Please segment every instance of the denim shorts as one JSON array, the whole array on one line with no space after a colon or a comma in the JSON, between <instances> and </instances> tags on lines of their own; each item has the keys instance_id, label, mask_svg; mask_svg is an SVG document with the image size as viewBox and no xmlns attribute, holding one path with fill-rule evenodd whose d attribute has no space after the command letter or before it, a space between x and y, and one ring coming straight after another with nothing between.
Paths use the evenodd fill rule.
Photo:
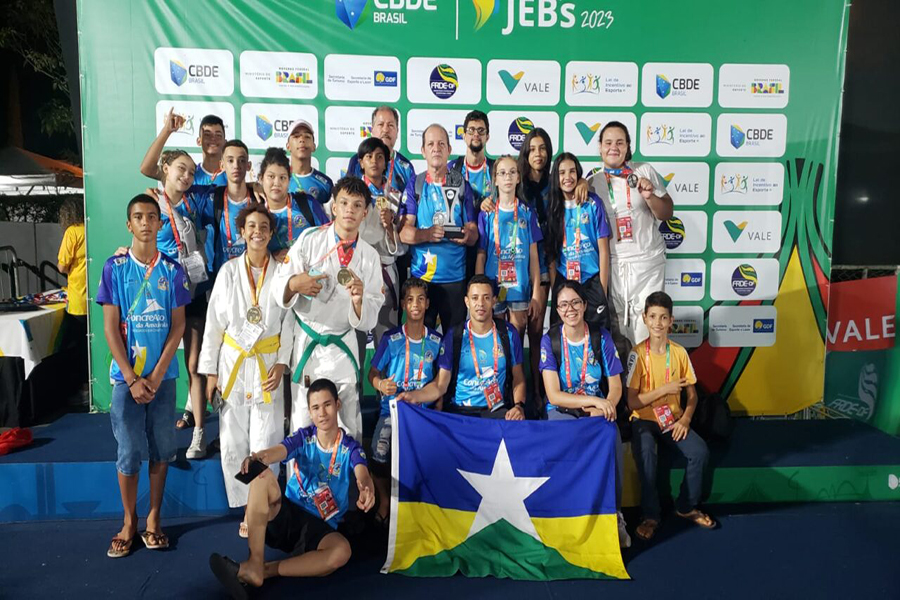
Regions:
<instances>
[{"instance_id":1,"label":"denim shorts","mask_svg":"<svg viewBox=\"0 0 900 600\"><path fill-rule=\"evenodd\" d=\"M392 431L390 415L381 415L378 420L374 429L372 439L372 461L382 464L390 464L391 441Z\"/></svg>"},{"instance_id":2,"label":"denim shorts","mask_svg":"<svg viewBox=\"0 0 900 600\"><path fill-rule=\"evenodd\" d=\"M494 315L503 315L507 310L514 311L527 311L530 303L529 301L509 301L505 300L503 301L497 301L493 309Z\"/></svg>"},{"instance_id":3,"label":"denim shorts","mask_svg":"<svg viewBox=\"0 0 900 600\"><path fill-rule=\"evenodd\" d=\"M170 462L175 459L176 451L175 426L176 378L162 381L153 400L147 404L138 404L133 400L128 386L123 382L116 382L113 390L110 411L111 422L114 436L117 442L117 452L116 469L124 475L136 475L140 472L142 449L148 448L150 462Z\"/></svg>"}]
</instances>

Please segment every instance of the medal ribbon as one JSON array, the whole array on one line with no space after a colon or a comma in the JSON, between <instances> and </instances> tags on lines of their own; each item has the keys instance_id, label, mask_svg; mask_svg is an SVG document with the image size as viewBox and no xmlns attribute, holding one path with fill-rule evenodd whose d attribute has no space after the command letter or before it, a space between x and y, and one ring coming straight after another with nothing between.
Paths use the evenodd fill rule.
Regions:
<instances>
[{"instance_id":1,"label":"medal ribbon","mask_svg":"<svg viewBox=\"0 0 900 600\"><path fill-rule=\"evenodd\" d=\"M431 190L432 202L434 206L434 212L449 212L449 208L446 203L446 198L443 192L443 184L446 180L446 177L440 182L434 181L431 177L430 173L426 173L426 182L432 185ZM452 215L447 214L447 222L452 221ZM440 206L443 210L438 210L438 199L440 202ZM435 189L437 190L437 194L435 194Z\"/></svg>"},{"instance_id":2,"label":"medal ribbon","mask_svg":"<svg viewBox=\"0 0 900 600\"><path fill-rule=\"evenodd\" d=\"M647 390L648 391L652 390L651 369L650 341L648 337L645 345L646 351L646 368ZM670 380L670 343L667 341L666 348L666 360L665 381L666 385Z\"/></svg>"},{"instance_id":3,"label":"medal ribbon","mask_svg":"<svg viewBox=\"0 0 900 600\"><path fill-rule=\"evenodd\" d=\"M340 447L340 443L343 435L343 431L339 429L337 437L334 444L330 461L328 472L328 480L332 477L337 454ZM300 494L304 496L307 496L303 486L303 480L297 465L297 461L295 458L293 465L293 469L298 481Z\"/></svg>"},{"instance_id":4,"label":"medal ribbon","mask_svg":"<svg viewBox=\"0 0 900 600\"><path fill-rule=\"evenodd\" d=\"M178 230L174 216L174 210L171 202L166 192L163 190L163 196L165 201L167 213L175 241L180 254L184 254L185 251ZM190 220L193 222L193 214L186 195L182 195L182 199L188 211Z\"/></svg>"},{"instance_id":5,"label":"medal ribbon","mask_svg":"<svg viewBox=\"0 0 900 600\"><path fill-rule=\"evenodd\" d=\"M230 248L233 244L230 219L229 216L229 204L230 202L227 187L223 193L223 206L227 244ZM251 198L250 190L248 185L247 190L247 202L249 202Z\"/></svg>"},{"instance_id":6,"label":"medal ribbon","mask_svg":"<svg viewBox=\"0 0 900 600\"><path fill-rule=\"evenodd\" d=\"M582 392L584 391L588 358L589 328L585 321L584 327L583 358L580 380L578 390ZM569 343L563 326L561 326L561 333L563 340L567 390L572 390L569 350Z\"/></svg>"},{"instance_id":7,"label":"medal ribbon","mask_svg":"<svg viewBox=\"0 0 900 600\"><path fill-rule=\"evenodd\" d=\"M340 239L335 232L335 237L337 241L336 245L334 246L320 258L310 264L310 268L322 263L333 253L337 251L341 252L344 251L344 246L350 246L351 248L348 254L339 254L339 259L341 262L341 266L347 266L352 258L354 249L356 244L356 240L340 240ZM343 264L343 256L347 256L347 264ZM319 228L324 228L330 226L326 224Z\"/></svg>"},{"instance_id":8,"label":"medal ribbon","mask_svg":"<svg viewBox=\"0 0 900 600\"><path fill-rule=\"evenodd\" d=\"M152 272L160 259L160 252L158 251L149 265L146 268L143 280L127 313L129 318L133 313L142 294L147 288L149 284L149 279Z\"/></svg>"},{"instance_id":9,"label":"medal ribbon","mask_svg":"<svg viewBox=\"0 0 900 600\"><path fill-rule=\"evenodd\" d=\"M251 299L253 306L258 307L259 301L259 294L263 286L269 262L270 256L267 252L258 287L253 276L248 253L245 253L245 266L251 291Z\"/></svg>"},{"instance_id":10,"label":"medal ribbon","mask_svg":"<svg viewBox=\"0 0 900 600\"><path fill-rule=\"evenodd\" d=\"M630 167L623 167L618 169L604 169L604 173L607 181L610 202L614 215L616 212L616 203L614 195L613 187L611 183L611 176L624 177L634 172ZM631 212L632 208L630 189L626 182L626 188L627 210Z\"/></svg>"},{"instance_id":11,"label":"medal ribbon","mask_svg":"<svg viewBox=\"0 0 900 600\"><path fill-rule=\"evenodd\" d=\"M493 342L494 377L499 386L498 370L499 352L499 347L498 334L496 324L492 324ZM476 347L475 347L473 334L467 323L468 335L475 374L477 379L481 380L481 374L478 362ZM487 399L487 394L485 394L485 398ZM489 402L489 408L492 408Z\"/></svg>"},{"instance_id":12,"label":"medal ribbon","mask_svg":"<svg viewBox=\"0 0 900 600\"><path fill-rule=\"evenodd\" d=\"M495 207L494 214L494 226L495 250L497 255L498 265L498 282L500 279L500 262L502 258L501 252L500 233L499 225L500 217L500 202L498 201ZM514 204L513 213L514 223L513 234L511 242L511 246L513 254L513 259L515 259L515 251L517 246L518 228L518 200L514 197Z\"/></svg>"},{"instance_id":13,"label":"medal ribbon","mask_svg":"<svg viewBox=\"0 0 900 600\"><path fill-rule=\"evenodd\" d=\"M356 241L341 241L334 247L337 249L338 259L341 267L347 267L351 261L355 250Z\"/></svg>"},{"instance_id":14,"label":"medal ribbon","mask_svg":"<svg viewBox=\"0 0 900 600\"><path fill-rule=\"evenodd\" d=\"M403 389L408 391L409 385L409 378L410 348L410 343L407 330L404 323L402 330L405 341L405 359L404 380ZM425 338L427 333L427 329L423 329L423 337L421 343L422 350L421 355L421 359L414 382L417 382L422 380L425 358Z\"/></svg>"},{"instance_id":15,"label":"medal ribbon","mask_svg":"<svg viewBox=\"0 0 900 600\"><path fill-rule=\"evenodd\" d=\"M574 246L575 250L575 257L576 259L580 256L581 240L581 205L576 205L575 244ZM567 234L567 230L564 226L563 237L563 248L568 251ZM567 256L567 261L569 260Z\"/></svg>"},{"instance_id":16,"label":"medal ribbon","mask_svg":"<svg viewBox=\"0 0 900 600\"><path fill-rule=\"evenodd\" d=\"M389 188L389 181L387 178L383 184L380 189L379 186L375 185L374 182L364 175L363 177L364 181L369 188L375 192L381 195L386 195L387 191L387 188ZM373 195L373 204L375 203L375 199Z\"/></svg>"}]
</instances>

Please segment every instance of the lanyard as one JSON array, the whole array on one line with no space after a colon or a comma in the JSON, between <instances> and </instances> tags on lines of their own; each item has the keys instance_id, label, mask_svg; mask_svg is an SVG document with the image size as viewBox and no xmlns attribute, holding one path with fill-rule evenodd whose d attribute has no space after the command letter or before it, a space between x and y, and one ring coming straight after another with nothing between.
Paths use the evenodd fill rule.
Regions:
<instances>
[{"instance_id":1,"label":"lanyard","mask_svg":"<svg viewBox=\"0 0 900 600\"><path fill-rule=\"evenodd\" d=\"M351 261L354 253L356 244L355 240L350 243L338 240L340 241L335 247L337 251L339 263L341 267L347 267Z\"/></svg>"},{"instance_id":2,"label":"lanyard","mask_svg":"<svg viewBox=\"0 0 900 600\"><path fill-rule=\"evenodd\" d=\"M267 253L258 287L253 276L248 253L245 253L245 266L251 290L251 299L253 306L259 306L259 294L263 287L266 274L269 263L269 254Z\"/></svg>"},{"instance_id":3,"label":"lanyard","mask_svg":"<svg viewBox=\"0 0 900 600\"><path fill-rule=\"evenodd\" d=\"M380 188L371 181L367 176L363 175L363 179L366 184L371 190L380 194L381 195L385 195L390 188L390 180L386 178L384 183ZM374 197L373 202L374 204Z\"/></svg>"},{"instance_id":4,"label":"lanyard","mask_svg":"<svg viewBox=\"0 0 900 600\"><path fill-rule=\"evenodd\" d=\"M608 186L609 200L614 213L616 212L616 203L612 183L611 175L623 177L633 172L631 168L627 167L616 169L604 169L604 173L607 181ZM632 206L630 188L626 183L626 188L627 210L631 212Z\"/></svg>"},{"instance_id":5,"label":"lanyard","mask_svg":"<svg viewBox=\"0 0 900 600\"><path fill-rule=\"evenodd\" d=\"M405 341L405 359L404 380L403 389L408 391L409 385L409 374L410 350L410 343L405 323L402 329ZM425 358L425 340L427 333L427 329L423 329L423 335L421 343L421 359L414 382L418 382L422 381Z\"/></svg>"},{"instance_id":6,"label":"lanyard","mask_svg":"<svg viewBox=\"0 0 900 600\"><path fill-rule=\"evenodd\" d=\"M487 167L487 160L485 157L481 167L477 170L483 170L482 186L479 192L482 197L486 197L488 192L491 188L490 170ZM462 157L463 165L462 170L467 182L470 182L469 173L469 166L464 156Z\"/></svg>"},{"instance_id":7,"label":"lanyard","mask_svg":"<svg viewBox=\"0 0 900 600\"><path fill-rule=\"evenodd\" d=\"M174 216L174 211L170 200L166 192L163 190L163 196L165 200L167 213L169 219L175 242L180 254L185 252ZM192 211L186 195L182 195L182 199L188 211L189 215L192 221Z\"/></svg>"},{"instance_id":8,"label":"lanyard","mask_svg":"<svg viewBox=\"0 0 900 600\"><path fill-rule=\"evenodd\" d=\"M492 324L493 342L494 377L499 381L497 372L498 370L499 350L498 335L496 324ZM475 374L477 379L481 379L481 374L478 362L477 353L474 342L474 338L471 329L467 326L472 358Z\"/></svg>"},{"instance_id":9,"label":"lanyard","mask_svg":"<svg viewBox=\"0 0 900 600\"><path fill-rule=\"evenodd\" d=\"M133 313L141 296L149 284L149 278L160 258L160 253L158 250L154 258L146 268L143 281L135 296L135 297L126 315L130 317Z\"/></svg>"},{"instance_id":10,"label":"lanyard","mask_svg":"<svg viewBox=\"0 0 900 600\"><path fill-rule=\"evenodd\" d=\"M392 187L392 180L395 164L395 156L390 161L390 167L386 177L385 190L386 193L389 193Z\"/></svg>"},{"instance_id":11,"label":"lanyard","mask_svg":"<svg viewBox=\"0 0 900 600\"><path fill-rule=\"evenodd\" d=\"M581 242L581 213L582 207L580 204L576 206L575 240L574 251L576 260L580 254ZM567 237L567 229L564 225L563 236L563 246L564 250L568 250ZM573 259L567 259L568 260L575 260Z\"/></svg>"},{"instance_id":12,"label":"lanyard","mask_svg":"<svg viewBox=\"0 0 900 600\"><path fill-rule=\"evenodd\" d=\"M335 441L330 461L328 472L328 480L332 477L337 454L343 434L342 430L339 430L338 435ZM297 465L298 460L294 459L293 468L298 481L300 494L304 496L307 495L304 489L302 476Z\"/></svg>"},{"instance_id":13,"label":"lanyard","mask_svg":"<svg viewBox=\"0 0 900 600\"><path fill-rule=\"evenodd\" d=\"M650 352L650 341L648 337L646 344L646 354L647 392L652 389L651 373ZM665 383L669 383L670 377L670 343L667 341L666 348L666 360Z\"/></svg>"},{"instance_id":14,"label":"lanyard","mask_svg":"<svg viewBox=\"0 0 900 600\"><path fill-rule=\"evenodd\" d=\"M494 216L494 226L495 250L497 255L498 265L498 280L500 277L500 261L502 258L501 254L500 231L499 225L500 217L500 202L498 201L495 207ZM514 198L514 207L513 211L514 225L511 243L513 254L514 259L517 246L518 230L518 200Z\"/></svg>"},{"instance_id":15,"label":"lanyard","mask_svg":"<svg viewBox=\"0 0 900 600\"><path fill-rule=\"evenodd\" d=\"M335 232L335 237L338 243L316 261L310 264L310 268L323 263L334 251L345 252L344 247L346 246L350 246L351 250L343 254L339 254L339 261L341 262L341 266L348 266L353 254L353 248L355 248L356 242L358 240L340 240ZM343 264L344 257L346 257L347 263ZM328 227L324 225L320 227Z\"/></svg>"},{"instance_id":16,"label":"lanyard","mask_svg":"<svg viewBox=\"0 0 900 600\"><path fill-rule=\"evenodd\" d=\"M223 192L224 217L228 247L231 247L233 244L230 219L229 216L229 206L230 202L227 187ZM251 196L249 187L247 187L247 202L249 202Z\"/></svg>"},{"instance_id":17,"label":"lanyard","mask_svg":"<svg viewBox=\"0 0 900 600\"><path fill-rule=\"evenodd\" d=\"M589 329L586 321L584 324L585 337L583 343L583 360L578 390L583 392L585 384L588 359ZM563 339L566 376L567 390L572 390L569 350L569 343L563 326L561 326L560 332Z\"/></svg>"}]
</instances>

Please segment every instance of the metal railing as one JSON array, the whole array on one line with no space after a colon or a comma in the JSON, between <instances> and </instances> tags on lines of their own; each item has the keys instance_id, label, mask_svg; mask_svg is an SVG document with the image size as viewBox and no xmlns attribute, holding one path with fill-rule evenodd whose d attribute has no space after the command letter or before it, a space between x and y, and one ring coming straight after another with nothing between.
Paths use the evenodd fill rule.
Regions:
<instances>
[{"instance_id":1,"label":"metal railing","mask_svg":"<svg viewBox=\"0 0 900 600\"><path fill-rule=\"evenodd\" d=\"M20 259L13 246L0 246L0 300L7 300L14 299L20 296L23 290L20 284L19 275L19 270L24 269L35 275L40 280L40 289L43 293L49 289L58 289L62 287L59 279L64 276L58 269L56 265L49 261L43 261L39 268L32 265ZM49 268L55 275L45 273Z\"/></svg>"}]
</instances>

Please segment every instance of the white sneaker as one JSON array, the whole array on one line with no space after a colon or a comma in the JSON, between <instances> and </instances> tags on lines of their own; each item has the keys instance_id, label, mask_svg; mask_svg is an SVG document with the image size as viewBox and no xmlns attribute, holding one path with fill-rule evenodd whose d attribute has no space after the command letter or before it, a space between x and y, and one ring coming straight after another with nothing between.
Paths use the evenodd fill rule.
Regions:
<instances>
[{"instance_id":1,"label":"white sneaker","mask_svg":"<svg viewBox=\"0 0 900 600\"><path fill-rule=\"evenodd\" d=\"M626 529L626 524L622 512L617 512L618 533L620 545L621 548L630 548L632 544L631 538Z\"/></svg>"},{"instance_id":2,"label":"white sneaker","mask_svg":"<svg viewBox=\"0 0 900 600\"><path fill-rule=\"evenodd\" d=\"M194 427L193 431L192 442L186 452L186 458L192 460L205 458L207 453L207 445L203 428Z\"/></svg>"}]
</instances>

